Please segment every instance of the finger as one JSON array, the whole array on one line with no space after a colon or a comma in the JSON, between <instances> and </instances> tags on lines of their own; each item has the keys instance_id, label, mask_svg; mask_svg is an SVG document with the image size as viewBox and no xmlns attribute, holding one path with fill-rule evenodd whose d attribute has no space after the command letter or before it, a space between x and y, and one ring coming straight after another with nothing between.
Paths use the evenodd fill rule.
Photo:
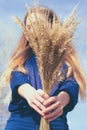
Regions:
<instances>
[{"instance_id":1,"label":"finger","mask_svg":"<svg viewBox=\"0 0 87 130\"><path fill-rule=\"evenodd\" d=\"M44 113L34 104L32 104L32 108L42 116L44 116Z\"/></svg>"},{"instance_id":2,"label":"finger","mask_svg":"<svg viewBox=\"0 0 87 130\"><path fill-rule=\"evenodd\" d=\"M42 97L46 100L50 97L49 96L48 94L44 92Z\"/></svg>"},{"instance_id":3,"label":"finger","mask_svg":"<svg viewBox=\"0 0 87 130\"><path fill-rule=\"evenodd\" d=\"M38 101L38 100L34 98L32 101L39 109L44 111L45 109L44 105Z\"/></svg>"},{"instance_id":4,"label":"finger","mask_svg":"<svg viewBox=\"0 0 87 130\"><path fill-rule=\"evenodd\" d=\"M49 113L45 115L44 116L45 119L50 120L60 116L60 114L64 113L63 112L63 109L62 108L58 108L52 112Z\"/></svg>"},{"instance_id":5,"label":"finger","mask_svg":"<svg viewBox=\"0 0 87 130\"><path fill-rule=\"evenodd\" d=\"M36 93L35 97L39 102L43 104L43 102L46 100L39 95L37 94Z\"/></svg>"},{"instance_id":6,"label":"finger","mask_svg":"<svg viewBox=\"0 0 87 130\"><path fill-rule=\"evenodd\" d=\"M56 96L52 97L51 97L46 100L43 104L44 106L45 104L45 108L46 107L53 103L57 101L57 100Z\"/></svg>"},{"instance_id":7,"label":"finger","mask_svg":"<svg viewBox=\"0 0 87 130\"><path fill-rule=\"evenodd\" d=\"M40 89L37 90L37 91L39 95L45 99L45 100L49 98L49 95L42 90Z\"/></svg>"},{"instance_id":8,"label":"finger","mask_svg":"<svg viewBox=\"0 0 87 130\"><path fill-rule=\"evenodd\" d=\"M57 114L54 116L46 120L49 122L54 120L63 114L63 112L62 110L59 114L58 112L58 116Z\"/></svg>"},{"instance_id":9,"label":"finger","mask_svg":"<svg viewBox=\"0 0 87 130\"><path fill-rule=\"evenodd\" d=\"M45 109L43 111L44 113L48 113L51 112L56 109L60 107L60 105L61 107L60 102L57 102L49 106Z\"/></svg>"}]
</instances>

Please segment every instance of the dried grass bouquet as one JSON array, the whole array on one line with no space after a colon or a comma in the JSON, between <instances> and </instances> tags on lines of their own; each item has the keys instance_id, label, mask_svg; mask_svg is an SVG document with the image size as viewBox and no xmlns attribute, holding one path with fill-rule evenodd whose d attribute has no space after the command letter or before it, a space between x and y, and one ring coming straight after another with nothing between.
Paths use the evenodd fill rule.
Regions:
<instances>
[{"instance_id":1,"label":"dried grass bouquet","mask_svg":"<svg viewBox=\"0 0 87 130\"><path fill-rule=\"evenodd\" d=\"M68 17L64 20L63 24L61 24L60 20L55 18L55 16L53 16L53 22L51 27L48 21L45 17L47 17L48 14L44 15L38 12L37 10L33 12L33 17L31 14L31 7L28 11L27 23L26 25L17 17L14 18L15 22L21 27L26 38L28 40L31 47L35 53L38 67L40 75L42 81L42 85L43 89L46 93L50 95L50 92L53 87L55 83L61 79L63 75L62 73L58 73L60 72L60 68L63 63L64 59L68 53L69 51L69 44L71 44L74 34L76 28L79 22L76 19L76 9L73 10ZM50 126L48 122L42 117L41 118L40 130L50 130Z\"/></svg>"}]
</instances>

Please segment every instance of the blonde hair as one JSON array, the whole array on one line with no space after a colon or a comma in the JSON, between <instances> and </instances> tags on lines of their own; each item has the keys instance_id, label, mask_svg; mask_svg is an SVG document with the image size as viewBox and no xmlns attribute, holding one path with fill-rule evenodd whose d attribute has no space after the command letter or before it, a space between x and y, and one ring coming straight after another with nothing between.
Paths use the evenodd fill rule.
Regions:
<instances>
[{"instance_id":1,"label":"blonde hair","mask_svg":"<svg viewBox=\"0 0 87 130\"><path fill-rule=\"evenodd\" d=\"M29 44L29 41L27 41L23 33L22 33L21 37L19 41L19 43L13 54L8 66L5 72L3 73L2 78L3 79L5 79L4 82L7 83L10 81L11 76L11 72L16 68L19 70L17 71L20 71L26 74L27 73L24 67L24 64L26 60L30 57L33 52L32 49ZM78 83L80 88L79 87L81 98L82 96L82 100L85 96L86 98L86 82L85 77L80 64L78 60L76 52L74 47L71 43L69 46L69 48L70 50L65 59L65 60L67 64L67 65L71 67L71 69L68 69L67 77L68 77L72 74L73 74L75 78ZM49 9L45 7L38 7L38 13L43 13L45 17L46 15L47 17L47 19L52 26L53 16L55 15L55 18L58 19L57 17L52 10ZM25 17L24 22L26 26L26 20L28 16L28 12L27 15ZM34 10L35 9L31 9L31 13L35 11L36 11L36 9Z\"/></svg>"},{"instance_id":2,"label":"blonde hair","mask_svg":"<svg viewBox=\"0 0 87 130\"><path fill-rule=\"evenodd\" d=\"M68 78L71 74L71 72L79 85L80 89L79 89L81 97L82 97L82 100L85 96L86 98L86 78L83 72L83 70L80 64L76 51L74 47L74 45L70 44L69 49L70 49L70 53L67 55L66 60L67 63L70 68L68 71L67 76Z\"/></svg>"}]
</instances>

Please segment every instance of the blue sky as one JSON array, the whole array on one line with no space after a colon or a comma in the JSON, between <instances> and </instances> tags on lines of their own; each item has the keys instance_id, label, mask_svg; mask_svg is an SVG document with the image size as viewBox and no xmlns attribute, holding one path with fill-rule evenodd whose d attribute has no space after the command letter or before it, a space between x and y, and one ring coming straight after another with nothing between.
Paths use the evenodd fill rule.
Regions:
<instances>
[{"instance_id":1,"label":"blue sky","mask_svg":"<svg viewBox=\"0 0 87 130\"><path fill-rule=\"evenodd\" d=\"M76 34L75 41L77 48L79 58L82 65L85 73L87 77L87 60L85 60L87 56L87 0L68 0L64 1L52 0L42 0L44 1L39 0L39 3L42 5L48 6L48 7L53 9L61 19L62 20L69 14L74 7L75 5L79 3L79 5L78 9L79 15L78 17L82 19L82 21L80 25L78 27ZM0 46L3 46L2 43L6 43L6 41L7 39L10 45L11 43L12 47L17 41L21 31L17 25L12 21L12 16L15 15L21 18L22 21L26 12L25 4L33 5L32 4L32 0L0 0ZM87 101L84 103L83 104L80 100L78 104L73 111L69 113L68 118L69 118L70 130L87 130L87 115L86 117L87 109ZM10 51L12 48L11 46Z\"/></svg>"}]
</instances>

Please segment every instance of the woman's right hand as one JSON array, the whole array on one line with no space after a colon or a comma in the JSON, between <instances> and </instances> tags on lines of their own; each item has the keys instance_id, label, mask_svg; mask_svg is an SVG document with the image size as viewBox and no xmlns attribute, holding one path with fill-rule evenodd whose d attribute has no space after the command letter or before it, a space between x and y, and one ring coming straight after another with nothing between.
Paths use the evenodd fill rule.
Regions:
<instances>
[{"instance_id":1,"label":"woman's right hand","mask_svg":"<svg viewBox=\"0 0 87 130\"><path fill-rule=\"evenodd\" d=\"M43 110L44 111L45 110L45 106L43 105L44 101L48 99L49 97L43 90L39 89L37 90L30 85L26 83L22 85L18 88L18 93L27 100L28 103L30 107L31 107L42 116L44 116Z\"/></svg>"}]
</instances>

